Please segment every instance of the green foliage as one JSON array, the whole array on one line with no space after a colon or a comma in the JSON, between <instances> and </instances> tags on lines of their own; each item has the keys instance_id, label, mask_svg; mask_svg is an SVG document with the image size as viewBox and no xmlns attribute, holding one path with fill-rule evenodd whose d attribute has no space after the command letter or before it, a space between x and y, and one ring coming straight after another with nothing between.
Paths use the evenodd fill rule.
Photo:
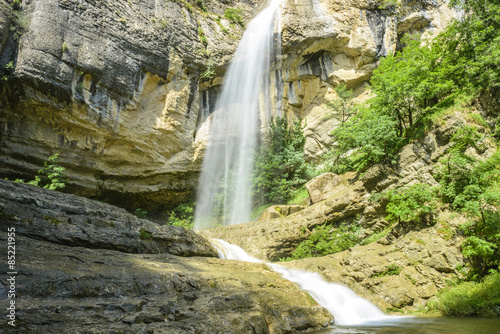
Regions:
<instances>
[{"instance_id":1,"label":"green foliage","mask_svg":"<svg viewBox=\"0 0 500 334\"><path fill-rule=\"evenodd\" d=\"M290 126L286 118L278 118L271 121L270 128L270 142L269 146L264 147L256 154L255 163L252 179L252 188L256 206L266 203L284 204L289 198L293 196L297 189L306 182L307 166L304 157L303 150L305 142L300 121L295 121Z\"/></svg>"},{"instance_id":2,"label":"green foliage","mask_svg":"<svg viewBox=\"0 0 500 334\"><path fill-rule=\"evenodd\" d=\"M63 174L65 168L58 164L59 154L54 155L49 157L47 161L44 161L44 168L40 169L38 172L39 175L35 176L35 179L27 182L23 179L17 179L12 182L19 183L24 183L48 189L53 190L64 188L67 181Z\"/></svg>"},{"instance_id":3,"label":"green foliage","mask_svg":"<svg viewBox=\"0 0 500 334\"><path fill-rule=\"evenodd\" d=\"M362 171L371 164L379 162L394 162L395 152L401 142L396 130L396 121L391 117L387 115L381 115L370 107L360 108L358 113L341 125L332 131L331 135L337 143L336 147L326 156L327 164L331 164L331 170L335 172L340 173L350 170Z\"/></svg>"},{"instance_id":4,"label":"green foliage","mask_svg":"<svg viewBox=\"0 0 500 334\"><path fill-rule=\"evenodd\" d=\"M399 188L395 190L391 190L387 192L387 198L389 202L386 207L386 212L390 214L387 217L388 220L400 223L403 222L412 222L420 220L426 215L434 213L434 212L437 207L437 203L434 190L430 185L422 183L418 183L406 188Z\"/></svg>"},{"instance_id":5,"label":"green foliage","mask_svg":"<svg viewBox=\"0 0 500 334\"><path fill-rule=\"evenodd\" d=\"M15 66L14 67L13 61L9 61L3 68L4 69L0 69L0 72L1 80L7 81L10 76L14 70Z\"/></svg>"},{"instance_id":6,"label":"green foliage","mask_svg":"<svg viewBox=\"0 0 500 334\"><path fill-rule=\"evenodd\" d=\"M469 282L465 282L441 290L433 301L428 304L432 308L441 311L443 315L463 317L469 316L496 317L500 316L500 273L494 272L486 277L481 283Z\"/></svg>"},{"instance_id":7,"label":"green foliage","mask_svg":"<svg viewBox=\"0 0 500 334\"><path fill-rule=\"evenodd\" d=\"M334 118L338 120L339 122L344 123L350 118L357 113L358 105L353 101L352 97L353 93L352 90L347 90L346 85L340 85L335 88L339 98L327 103L329 110L328 117Z\"/></svg>"},{"instance_id":8,"label":"green foliage","mask_svg":"<svg viewBox=\"0 0 500 334\"><path fill-rule=\"evenodd\" d=\"M12 3L4 4L6 3L0 4L5 9L8 16L13 22L10 27L10 30L14 39L17 40L25 33L28 27L30 21L26 15L22 10L22 2L18 0L14 0Z\"/></svg>"},{"instance_id":9,"label":"green foliage","mask_svg":"<svg viewBox=\"0 0 500 334\"><path fill-rule=\"evenodd\" d=\"M406 36L402 39L403 49L380 60L379 66L374 71L371 81L372 89L376 96L368 101L368 105L332 132L333 139L338 145L325 157L333 172L343 172L350 169L361 171L369 165L378 162L391 162L396 151L404 144L422 133L434 114L438 113L453 105L478 96L483 91L500 85L500 16L500 6L497 0L453 0L452 4L464 10L464 15L453 23L432 41L421 41L415 36ZM396 1L386 1L389 6L396 5Z\"/></svg>"},{"instance_id":10,"label":"green foliage","mask_svg":"<svg viewBox=\"0 0 500 334\"><path fill-rule=\"evenodd\" d=\"M480 161L464 153L468 148L473 147L480 151L484 150L483 139L484 135L480 134L475 127L468 126L458 130L452 138L452 146L447 157L443 158L436 177L440 183L439 191L444 202L451 204L453 208L465 212L469 221L461 227L467 238L462 245L462 252L470 263L469 279L478 280L483 277L492 269L497 269L500 265L500 152L497 152L485 161Z\"/></svg>"},{"instance_id":11,"label":"green foliage","mask_svg":"<svg viewBox=\"0 0 500 334\"><path fill-rule=\"evenodd\" d=\"M438 38L435 43L442 48L442 62L447 64L449 75L460 87L473 92L479 92L493 86L498 87L500 83L500 41L500 3L496 0L453 0L449 3L458 9L463 10L464 14L450 25Z\"/></svg>"},{"instance_id":12,"label":"green foliage","mask_svg":"<svg viewBox=\"0 0 500 334\"><path fill-rule=\"evenodd\" d=\"M150 240L151 238L151 234L143 228L142 227L139 231L139 236L141 240Z\"/></svg>"},{"instance_id":13,"label":"green foliage","mask_svg":"<svg viewBox=\"0 0 500 334\"><path fill-rule=\"evenodd\" d=\"M157 27L163 29L167 28L169 24L169 22L167 18L163 18L156 21L155 19L156 25Z\"/></svg>"},{"instance_id":14,"label":"green foliage","mask_svg":"<svg viewBox=\"0 0 500 334\"><path fill-rule=\"evenodd\" d=\"M417 122L421 116L436 110L441 107L450 105L451 95L455 88L453 81L448 78L446 68L442 67L440 47L432 43L423 45L417 36L406 36L401 40L405 45L404 49L394 55L389 55L383 59L375 70L371 82L376 97L372 99L371 107L379 114L389 116L396 124L398 137L404 137L409 128Z\"/></svg>"},{"instance_id":15,"label":"green foliage","mask_svg":"<svg viewBox=\"0 0 500 334\"><path fill-rule=\"evenodd\" d=\"M290 205L301 204L309 197L309 194L305 186L303 186L301 187L293 193L292 197L289 199L288 200L286 204Z\"/></svg>"},{"instance_id":16,"label":"green foliage","mask_svg":"<svg viewBox=\"0 0 500 334\"><path fill-rule=\"evenodd\" d=\"M215 78L215 63L214 59L210 57L207 62L207 67L205 71L200 75L200 79L203 80L208 80L213 78L214 76Z\"/></svg>"},{"instance_id":17,"label":"green foliage","mask_svg":"<svg viewBox=\"0 0 500 334\"><path fill-rule=\"evenodd\" d=\"M241 15L243 13L243 9L241 8L228 8L225 10L224 17L230 21L243 27L244 27L244 23L243 19Z\"/></svg>"},{"instance_id":18,"label":"green foliage","mask_svg":"<svg viewBox=\"0 0 500 334\"><path fill-rule=\"evenodd\" d=\"M356 245L358 242L361 229L357 222L349 225L341 225L339 228L335 229L328 225L317 227L307 239L300 243L287 260L293 260L311 257L317 257L335 253L345 250Z\"/></svg>"},{"instance_id":19,"label":"green foliage","mask_svg":"<svg viewBox=\"0 0 500 334\"><path fill-rule=\"evenodd\" d=\"M392 230L393 226L394 225L392 225L387 228L381 231L382 232L375 233L366 238L362 240L360 244L362 245L366 245L373 242L377 241L382 238L384 237Z\"/></svg>"},{"instance_id":20,"label":"green foliage","mask_svg":"<svg viewBox=\"0 0 500 334\"><path fill-rule=\"evenodd\" d=\"M167 225L179 226L183 227L187 229L193 229L194 221L194 203L195 202L182 203L178 205L172 210L168 216Z\"/></svg>"},{"instance_id":21,"label":"green foliage","mask_svg":"<svg viewBox=\"0 0 500 334\"><path fill-rule=\"evenodd\" d=\"M204 46L206 48L208 44L208 41L204 31L202 27L199 24L198 29L198 35L200 40Z\"/></svg>"},{"instance_id":22,"label":"green foliage","mask_svg":"<svg viewBox=\"0 0 500 334\"><path fill-rule=\"evenodd\" d=\"M372 275L372 278L378 277L382 277L395 275L399 275L401 271L401 269L397 264L393 263L388 265L385 271Z\"/></svg>"},{"instance_id":23,"label":"green foliage","mask_svg":"<svg viewBox=\"0 0 500 334\"><path fill-rule=\"evenodd\" d=\"M477 173L473 173L474 167L478 159L464 153L468 147L474 147L481 150L483 146L482 142L483 136L479 134L476 128L471 126L466 126L458 129L451 139L452 146L449 150L449 154L440 160L440 165L437 170L436 177L440 183L440 195L445 203L451 203L454 208L462 208L470 197L473 190L478 188L474 184L478 182Z\"/></svg>"},{"instance_id":24,"label":"green foliage","mask_svg":"<svg viewBox=\"0 0 500 334\"><path fill-rule=\"evenodd\" d=\"M138 218L145 219L146 219L147 215L147 211L143 211L139 208L138 208L134 211L134 215L138 217Z\"/></svg>"},{"instance_id":25,"label":"green foliage","mask_svg":"<svg viewBox=\"0 0 500 334\"><path fill-rule=\"evenodd\" d=\"M68 51L68 47L66 43L64 42L63 41L62 48L63 53L67 52Z\"/></svg>"}]
</instances>

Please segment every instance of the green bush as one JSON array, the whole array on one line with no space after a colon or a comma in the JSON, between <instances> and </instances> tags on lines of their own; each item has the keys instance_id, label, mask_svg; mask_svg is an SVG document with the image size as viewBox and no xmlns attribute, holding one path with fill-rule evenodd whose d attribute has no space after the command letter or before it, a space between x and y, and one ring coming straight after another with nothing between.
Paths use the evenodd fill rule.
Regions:
<instances>
[{"instance_id":1,"label":"green bush","mask_svg":"<svg viewBox=\"0 0 500 334\"><path fill-rule=\"evenodd\" d=\"M429 184L418 183L406 188L399 188L395 190L388 191L387 194L388 203L386 207L386 212L390 214L387 217L388 220L400 223L405 222L412 222L422 220L423 217L428 214L433 214L437 206L435 191Z\"/></svg>"},{"instance_id":2,"label":"green bush","mask_svg":"<svg viewBox=\"0 0 500 334\"><path fill-rule=\"evenodd\" d=\"M195 203L191 201L187 203L182 203L178 205L172 210L168 216L167 225L179 226L183 227L187 229L193 229L194 221L194 207Z\"/></svg>"},{"instance_id":3,"label":"green bush","mask_svg":"<svg viewBox=\"0 0 500 334\"><path fill-rule=\"evenodd\" d=\"M40 169L38 172L39 175L35 176L34 180L27 182L23 179L17 179L13 182L21 183L25 183L39 187L48 189L53 190L61 189L65 187L67 180L63 174L65 168L59 165L59 154L55 154L49 157L48 160L44 161L44 168Z\"/></svg>"},{"instance_id":4,"label":"green bush","mask_svg":"<svg viewBox=\"0 0 500 334\"><path fill-rule=\"evenodd\" d=\"M244 27L244 23L243 19L241 15L243 13L243 9L241 8L229 8L225 9L224 17L230 21L234 23L238 24L243 27Z\"/></svg>"},{"instance_id":5,"label":"green bush","mask_svg":"<svg viewBox=\"0 0 500 334\"><path fill-rule=\"evenodd\" d=\"M138 218L145 219L146 219L147 215L147 211L143 211L139 208L138 208L134 211L134 215L138 217Z\"/></svg>"},{"instance_id":6,"label":"green bush","mask_svg":"<svg viewBox=\"0 0 500 334\"><path fill-rule=\"evenodd\" d=\"M378 277L382 277L395 275L399 275L401 271L401 269L397 264L393 263L388 265L385 271L372 275L372 278Z\"/></svg>"},{"instance_id":7,"label":"green bush","mask_svg":"<svg viewBox=\"0 0 500 334\"><path fill-rule=\"evenodd\" d=\"M500 273L496 272L489 275L480 283L472 282L465 282L441 290L433 301L429 303L430 308L440 310L445 316L453 316L464 317L469 316L496 317L500 316Z\"/></svg>"},{"instance_id":8,"label":"green bush","mask_svg":"<svg viewBox=\"0 0 500 334\"><path fill-rule=\"evenodd\" d=\"M329 225L318 226L307 239L300 243L292 253L290 257L286 259L287 261L311 257L317 257L335 253L342 251L354 246L358 243L361 229L357 222L349 225L344 224L335 230Z\"/></svg>"}]
</instances>

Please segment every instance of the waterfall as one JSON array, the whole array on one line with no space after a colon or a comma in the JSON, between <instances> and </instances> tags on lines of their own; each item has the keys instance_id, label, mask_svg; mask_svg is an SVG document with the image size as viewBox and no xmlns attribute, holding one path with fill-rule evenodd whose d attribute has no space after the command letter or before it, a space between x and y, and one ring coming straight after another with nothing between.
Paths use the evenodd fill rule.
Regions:
<instances>
[{"instance_id":1,"label":"waterfall","mask_svg":"<svg viewBox=\"0 0 500 334\"><path fill-rule=\"evenodd\" d=\"M271 4L249 23L226 74L221 93L216 102L215 110L208 120L210 124L210 132L199 182L195 215L195 229L199 229L213 227L212 217L221 215L223 225L230 225L249 221L251 212L251 177L253 169L255 152L258 144L259 130L259 115L267 105L260 106L259 95L264 95L264 101L268 99L267 89L269 84L268 74L270 63L274 55L273 41L274 17L282 0L272 0Z\"/></svg>"},{"instance_id":2,"label":"waterfall","mask_svg":"<svg viewBox=\"0 0 500 334\"><path fill-rule=\"evenodd\" d=\"M300 270L291 269L277 264L267 263L270 268L280 274L286 279L299 285L300 288L308 292L319 304L330 312L334 316L336 325L357 325L373 321L387 320L389 317L368 301L356 295L353 291L342 285L333 283L326 282L319 274ZM219 258L224 259L231 259L249 262L263 262L247 254L244 250L237 246L218 239L211 239L212 245L219 251Z\"/></svg>"}]
</instances>

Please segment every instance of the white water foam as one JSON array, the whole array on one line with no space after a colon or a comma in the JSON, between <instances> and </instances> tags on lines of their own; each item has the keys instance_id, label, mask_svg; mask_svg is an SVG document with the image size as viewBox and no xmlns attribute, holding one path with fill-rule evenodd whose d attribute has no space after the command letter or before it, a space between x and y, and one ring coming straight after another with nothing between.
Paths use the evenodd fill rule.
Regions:
<instances>
[{"instance_id":1,"label":"white water foam","mask_svg":"<svg viewBox=\"0 0 500 334\"><path fill-rule=\"evenodd\" d=\"M336 325L360 325L375 321L384 321L388 320L392 317L386 315L374 305L368 301L356 295L353 291L346 287L339 284L326 282L319 274L305 271L287 268L278 264L266 263L270 268L280 274L286 279L299 285L300 288L306 291L322 306L326 309L334 316ZM261 261L247 254L244 250L237 246L220 239L211 239L212 245L219 251L219 258L263 263Z\"/></svg>"},{"instance_id":2,"label":"white water foam","mask_svg":"<svg viewBox=\"0 0 500 334\"><path fill-rule=\"evenodd\" d=\"M230 225L250 221L251 207L251 177L253 169L255 152L258 144L259 132L259 116L261 109L270 107L266 103L260 104L259 95L263 95L265 100L269 100L268 88L269 84L268 73L271 60L274 55L273 41L274 17L282 0L272 0L269 6L250 22L244 34L226 74L221 93L217 100L214 113L209 117L210 125L210 132L206 151L199 182L195 215L195 229L200 229L212 227L211 217L222 215L224 225ZM222 211L214 214L214 210ZM223 209L218 208L222 203ZM222 195L216 196L216 192Z\"/></svg>"}]
</instances>

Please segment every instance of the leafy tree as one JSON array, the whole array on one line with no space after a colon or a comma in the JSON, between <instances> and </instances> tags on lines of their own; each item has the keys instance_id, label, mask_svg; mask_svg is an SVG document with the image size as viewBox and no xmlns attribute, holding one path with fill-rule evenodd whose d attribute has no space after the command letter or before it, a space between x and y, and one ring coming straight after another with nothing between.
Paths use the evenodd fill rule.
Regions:
<instances>
[{"instance_id":1,"label":"leafy tree","mask_svg":"<svg viewBox=\"0 0 500 334\"><path fill-rule=\"evenodd\" d=\"M359 108L359 112L343 124L332 131L331 136L336 141L336 145L326 158L334 163L333 171L341 173L352 169L361 171L371 164L379 162L394 162L394 153L399 146L401 139L397 137L396 127L396 123L389 115L380 115L373 109L369 107Z\"/></svg>"},{"instance_id":2,"label":"leafy tree","mask_svg":"<svg viewBox=\"0 0 500 334\"><path fill-rule=\"evenodd\" d=\"M327 103L329 110L328 117L334 118L341 122L341 126L344 123L354 115L356 114L357 110L357 105L352 98L353 94L352 90L348 90L345 85L340 85L334 88L338 95L338 99L336 99Z\"/></svg>"},{"instance_id":3,"label":"leafy tree","mask_svg":"<svg viewBox=\"0 0 500 334\"><path fill-rule=\"evenodd\" d=\"M442 63L446 63L449 69L448 73L459 86L473 93L479 92L490 87L499 87L500 83L500 41L500 3L496 0L453 0L449 3L458 9L463 11L463 15L452 23L436 40L435 44L442 48Z\"/></svg>"},{"instance_id":4,"label":"leafy tree","mask_svg":"<svg viewBox=\"0 0 500 334\"><path fill-rule=\"evenodd\" d=\"M303 153L305 139L300 121L294 121L290 126L286 118L278 118L271 121L270 128L270 145L262 147L256 156L252 180L253 193L257 206L267 203L285 203L301 185L306 182L307 165Z\"/></svg>"},{"instance_id":5,"label":"leafy tree","mask_svg":"<svg viewBox=\"0 0 500 334\"><path fill-rule=\"evenodd\" d=\"M441 54L439 46L432 43L423 44L417 36L406 35L402 40L405 45L404 49L393 55L389 55L380 61L379 66L374 71L371 81L373 90L376 95L372 101L371 106L378 114L390 116L396 123L398 136L402 137L406 135L407 130L415 124L420 117L440 107L450 105L450 95L455 88L453 81L448 78L446 68L441 61Z\"/></svg>"}]
</instances>

